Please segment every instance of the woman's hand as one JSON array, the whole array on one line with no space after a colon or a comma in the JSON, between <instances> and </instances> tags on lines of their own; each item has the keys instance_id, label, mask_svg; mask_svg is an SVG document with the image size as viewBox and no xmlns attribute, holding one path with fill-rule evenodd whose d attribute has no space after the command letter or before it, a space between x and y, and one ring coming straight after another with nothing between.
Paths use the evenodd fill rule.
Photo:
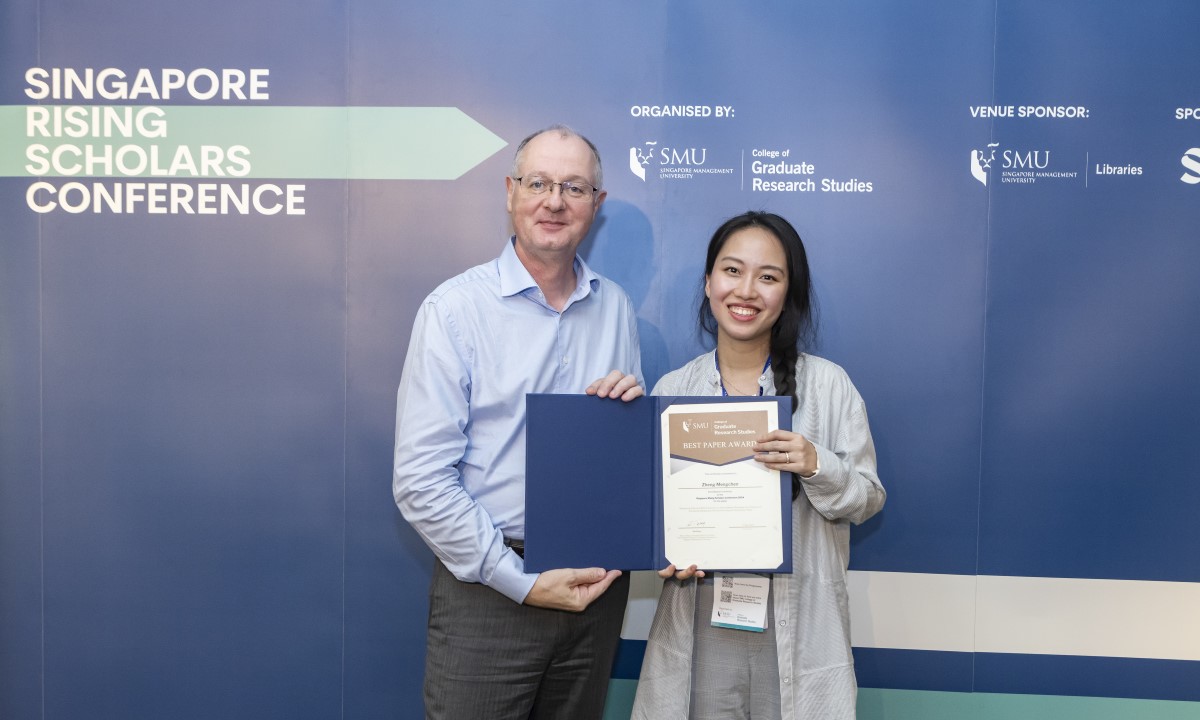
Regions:
<instances>
[{"instance_id":1,"label":"woman's hand","mask_svg":"<svg viewBox=\"0 0 1200 720\"><path fill-rule=\"evenodd\" d=\"M773 470L793 472L804 478L812 477L819 469L816 450L812 443L799 434L783 430L774 430L757 439L754 446L755 459Z\"/></svg>"},{"instance_id":2,"label":"woman's hand","mask_svg":"<svg viewBox=\"0 0 1200 720\"><path fill-rule=\"evenodd\" d=\"M673 576L679 580L686 580L693 577L700 578L705 576L704 571L698 569L694 564L683 570L677 570L675 566L672 564L657 572L660 577L667 579Z\"/></svg>"}]
</instances>

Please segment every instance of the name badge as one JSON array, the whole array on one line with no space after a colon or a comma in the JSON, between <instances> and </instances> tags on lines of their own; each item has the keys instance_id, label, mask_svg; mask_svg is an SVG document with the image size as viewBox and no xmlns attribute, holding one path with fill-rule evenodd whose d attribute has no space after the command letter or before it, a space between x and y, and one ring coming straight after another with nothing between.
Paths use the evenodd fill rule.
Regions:
<instances>
[{"instance_id":1,"label":"name badge","mask_svg":"<svg viewBox=\"0 0 1200 720\"><path fill-rule=\"evenodd\" d=\"M717 573L714 578L713 609L711 621L713 626L758 632L762 632L766 629L767 605L771 579L758 574L742 573Z\"/></svg>"}]
</instances>

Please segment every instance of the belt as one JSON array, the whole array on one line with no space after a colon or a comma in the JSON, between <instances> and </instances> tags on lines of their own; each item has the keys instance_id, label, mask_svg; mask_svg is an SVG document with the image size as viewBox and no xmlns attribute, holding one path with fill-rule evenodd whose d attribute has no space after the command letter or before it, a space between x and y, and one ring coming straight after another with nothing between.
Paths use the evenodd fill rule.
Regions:
<instances>
[{"instance_id":1,"label":"belt","mask_svg":"<svg viewBox=\"0 0 1200 720\"><path fill-rule=\"evenodd\" d=\"M512 549L519 556L523 559L524 557L524 539L513 539L505 537L503 541L504 545Z\"/></svg>"}]
</instances>

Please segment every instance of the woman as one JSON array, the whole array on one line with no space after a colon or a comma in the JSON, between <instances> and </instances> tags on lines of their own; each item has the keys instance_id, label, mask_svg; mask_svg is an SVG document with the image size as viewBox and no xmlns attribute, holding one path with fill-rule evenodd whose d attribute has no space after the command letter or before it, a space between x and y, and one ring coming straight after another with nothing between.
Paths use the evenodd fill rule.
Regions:
<instances>
[{"instance_id":1,"label":"woman","mask_svg":"<svg viewBox=\"0 0 1200 720\"><path fill-rule=\"evenodd\" d=\"M843 369L831 362L804 352L814 333L812 290L805 250L797 232L785 219L771 213L749 212L726 221L710 240L705 269L705 298L698 311L700 327L716 340L716 349L665 375L652 392L657 395L779 395L793 398L792 432L777 429L757 439L754 458L769 468L793 473L793 573L769 576L766 629L760 633L711 625L713 582L694 566L679 571L672 565L660 572L665 582L650 633L632 717L641 720L760 718L854 720L857 691L851 652L846 580L850 523L862 523L881 509L886 495L876 473L875 453L863 401Z\"/></svg>"}]
</instances>

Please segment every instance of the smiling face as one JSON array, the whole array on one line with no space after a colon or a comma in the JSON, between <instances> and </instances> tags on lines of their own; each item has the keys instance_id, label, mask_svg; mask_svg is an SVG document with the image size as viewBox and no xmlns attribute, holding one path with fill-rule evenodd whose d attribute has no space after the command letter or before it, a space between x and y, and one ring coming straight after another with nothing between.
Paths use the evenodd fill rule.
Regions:
<instances>
[{"instance_id":1,"label":"smiling face","mask_svg":"<svg viewBox=\"0 0 1200 720\"><path fill-rule=\"evenodd\" d=\"M769 344L772 327L782 313L788 289L787 260L782 243L769 231L762 227L752 226L741 229L730 235L718 252L710 274L705 278L705 293L718 330L718 343L731 341Z\"/></svg>"},{"instance_id":2,"label":"smiling face","mask_svg":"<svg viewBox=\"0 0 1200 720\"><path fill-rule=\"evenodd\" d=\"M523 188L512 176L506 179L507 204L516 237L516 252L523 262L554 263L572 263L576 250L585 237L606 195L603 190L579 200L572 200L564 197L559 186L553 186L550 191L537 195ZM515 177L540 177L551 183L574 181L596 185L598 181L595 154L582 138L552 130L535 137L526 144L519 157Z\"/></svg>"}]
</instances>

